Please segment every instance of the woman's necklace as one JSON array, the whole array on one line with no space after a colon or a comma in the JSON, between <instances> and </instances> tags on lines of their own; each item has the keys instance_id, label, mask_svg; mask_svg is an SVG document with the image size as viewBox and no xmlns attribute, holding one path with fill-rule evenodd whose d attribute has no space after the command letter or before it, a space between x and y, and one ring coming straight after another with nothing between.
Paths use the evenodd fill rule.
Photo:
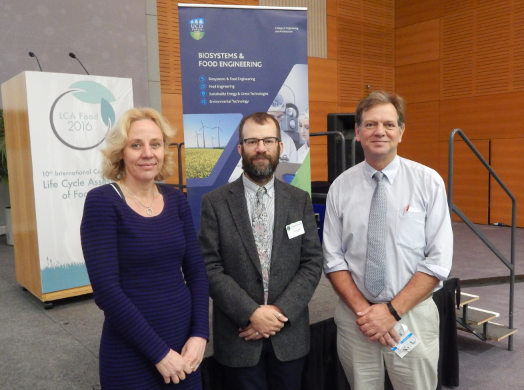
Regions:
<instances>
[{"instance_id":1,"label":"woman's necklace","mask_svg":"<svg viewBox=\"0 0 524 390\"><path fill-rule=\"evenodd\" d=\"M153 198L151 204L148 206L144 205L140 200L140 199L133 194L125 184L123 185L132 196L134 198L145 208L146 208L146 213L150 216L152 216L154 213L152 207L151 209L152 204L154 201L154 192L153 194Z\"/></svg>"}]
</instances>

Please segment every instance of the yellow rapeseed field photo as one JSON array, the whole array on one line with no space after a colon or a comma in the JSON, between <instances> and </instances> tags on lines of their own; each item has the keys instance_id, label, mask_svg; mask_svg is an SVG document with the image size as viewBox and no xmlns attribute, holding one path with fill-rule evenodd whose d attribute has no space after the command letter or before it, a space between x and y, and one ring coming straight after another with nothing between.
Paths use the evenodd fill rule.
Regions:
<instances>
[{"instance_id":1,"label":"yellow rapeseed field photo","mask_svg":"<svg viewBox=\"0 0 524 390\"><path fill-rule=\"evenodd\" d=\"M186 172L186 178L207 178L218 160L224 149L209 149L189 148L185 150Z\"/></svg>"}]
</instances>

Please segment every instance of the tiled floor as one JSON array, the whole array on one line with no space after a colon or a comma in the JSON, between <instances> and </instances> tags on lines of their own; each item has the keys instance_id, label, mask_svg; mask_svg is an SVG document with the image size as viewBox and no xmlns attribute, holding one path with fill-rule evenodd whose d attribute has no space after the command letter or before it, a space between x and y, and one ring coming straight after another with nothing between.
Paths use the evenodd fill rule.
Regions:
<instances>
[{"instance_id":1,"label":"tiled floor","mask_svg":"<svg viewBox=\"0 0 524 390\"><path fill-rule=\"evenodd\" d=\"M17 285L14 278L14 267L13 248L5 245L5 235L0 240L0 390L47 389L51 390L98 389L98 345L103 315L90 298L75 299L56 305L56 309L45 311L41 302Z\"/></svg>"}]
</instances>

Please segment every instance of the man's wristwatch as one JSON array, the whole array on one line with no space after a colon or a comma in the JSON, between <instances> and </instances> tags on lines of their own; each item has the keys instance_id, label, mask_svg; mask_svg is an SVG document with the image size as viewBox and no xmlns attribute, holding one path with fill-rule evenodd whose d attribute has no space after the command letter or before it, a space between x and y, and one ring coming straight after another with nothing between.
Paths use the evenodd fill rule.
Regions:
<instances>
[{"instance_id":1,"label":"man's wristwatch","mask_svg":"<svg viewBox=\"0 0 524 390\"><path fill-rule=\"evenodd\" d=\"M389 311L396 320L399 321L401 320L401 318L398 314L394 307L392 306L391 302L387 302L387 306L389 310Z\"/></svg>"}]
</instances>

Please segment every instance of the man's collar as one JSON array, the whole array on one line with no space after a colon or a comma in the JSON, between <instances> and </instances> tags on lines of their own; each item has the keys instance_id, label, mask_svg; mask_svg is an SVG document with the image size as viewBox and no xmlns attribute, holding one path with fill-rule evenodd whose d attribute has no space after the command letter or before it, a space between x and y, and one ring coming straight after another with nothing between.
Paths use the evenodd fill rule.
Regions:
<instances>
[{"instance_id":1,"label":"man's collar","mask_svg":"<svg viewBox=\"0 0 524 390\"><path fill-rule=\"evenodd\" d=\"M242 176L242 181L245 187L252 191L252 192L256 193L261 186L258 185L250 180L246 177L245 173L243 173ZM271 197L272 197L274 193L275 179L274 174L273 176L269 182L264 185L267 191L267 194Z\"/></svg>"},{"instance_id":2,"label":"man's collar","mask_svg":"<svg viewBox=\"0 0 524 390\"><path fill-rule=\"evenodd\" d=\"M400 158L397 154L392 161L381 171L386 177L388 181L392 184L395 178L397 173L400 166ZM364 173L366 180L371 186L373 179L373 175L378 171L372 167L364 160Z\"/></svg>"}]
</instances>

